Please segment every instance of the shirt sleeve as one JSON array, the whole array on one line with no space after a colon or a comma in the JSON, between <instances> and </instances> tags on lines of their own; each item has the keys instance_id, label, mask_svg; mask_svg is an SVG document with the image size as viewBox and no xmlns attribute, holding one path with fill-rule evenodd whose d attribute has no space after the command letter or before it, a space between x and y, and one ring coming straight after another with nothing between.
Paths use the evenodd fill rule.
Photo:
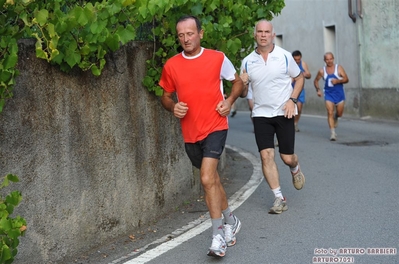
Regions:
<instances>
[{"instance_id":1,"label":"shirt sleeve","mask_svg":"<svg viewBox=\"0 0 399 264\"><path fill-rule=\"evenodd\" d=\"M301 72L301 70L298 65L293 58L291 54L289 54L288 59L288 72L290 77L294 78L298 77Z\"/></svg>"},{"instance_id":2,"label":"shirt sleeve","mask_svg":"<svg viewBox=\"0 0 399 264\"><path fill-rule=\"evenodd\" d=\"M165 64L162 70L162 72L159 84L165 91L171 93L175 92L175 87L174 87L172 79L169 73L168 72L168 64Z\"/></svg>"},{"instance_id":3,"label":"shirt sleeve","mask_svg":"<svg viewBox=\"0 0 399 264\"><path fill-rule=\"evenodd\" d=\"M221 74L221 79L225 79L226 80L231 81L235 79L235 76L236 70L231 61L224 55L224 60L222 65Z\"/></svg>"}]
</instances>

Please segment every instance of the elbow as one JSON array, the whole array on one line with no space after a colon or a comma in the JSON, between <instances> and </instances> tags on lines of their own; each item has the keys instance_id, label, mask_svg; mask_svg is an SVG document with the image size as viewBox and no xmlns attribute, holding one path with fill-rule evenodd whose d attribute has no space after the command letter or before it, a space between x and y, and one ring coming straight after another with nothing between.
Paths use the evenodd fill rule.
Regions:
<instances>
[{"instance_id":1,"label":"elbow","mask_svg":"<svg viewBox=\"0 0 399 264\"><path fill-rule=\"evenodd\" d=\"M245 98L247 96L248 92L248 87L249 86L245 85L244 84L242 92L240 96L241 98Z\"/></svg>"}]
</instances>

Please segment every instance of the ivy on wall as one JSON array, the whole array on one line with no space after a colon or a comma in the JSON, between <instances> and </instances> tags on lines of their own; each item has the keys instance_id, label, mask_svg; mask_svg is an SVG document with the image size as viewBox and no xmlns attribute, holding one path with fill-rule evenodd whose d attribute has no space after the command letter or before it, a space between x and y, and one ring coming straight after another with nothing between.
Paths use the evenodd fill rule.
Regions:
<instances>
[{"instance_id":1,"label":"ivy on wall","mask_svg":"<svg viewBox=\"0 0 399 264\"><path fill-rule=\"evenodd\" d=\"M4 25L0 29L0 114L3 109L6 100L12 97L12 91L15 84L15 80L19 73L17 69L18 55L18 40L22 38L36 38L36 57L46 60L50 63L59 65L60 69L67 72L76 66L85 71L90 70L94 76L99 76L106 63L105 55L110 52L116 51L123 45L133 40L145 40L154 42L154 50L152 59L147 61L147 75L142 82L148 89L158 95L162 93L161 88L157 85L160 77L162 66L168 58L176 54L179 46L176 35L175 28L176 22L181 15L190 14L198 16L202 22L205 33L202 45L206 47L221 50L232 60L233 64L239 67L242 59L249 52L253 45L253 26L258 19L271 19L274 15L279 14L284 6L284 0L127 0L106 0L100 1L80 0L76 1L66 0L38 1L30 0L0 0L0 24Z\"/></svg>"}]
</instances>

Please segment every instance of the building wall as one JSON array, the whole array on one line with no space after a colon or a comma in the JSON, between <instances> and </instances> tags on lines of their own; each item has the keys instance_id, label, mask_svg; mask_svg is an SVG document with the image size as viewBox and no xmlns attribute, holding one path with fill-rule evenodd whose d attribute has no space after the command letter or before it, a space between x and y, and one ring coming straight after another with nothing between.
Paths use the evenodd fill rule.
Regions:
<instances>
[{"instance_id":1,"label":"building wall","mask_svg":"<svg viewBox=\"0 0 399 264\"><path fill-rule=\"evenodd\" d=\"M7 102L0 116L0 177L9 173L16 174L21 182L8 186L2 193L18 190L22 192L23 200L14 213L27 219L27 234L20 239L16 263L60 263L64 257L76 255L105 243L119 236L128 234L149 223L200 193L200 179L186 156L178 120L161 106L159 98L147 91L141 83L145 73L145 61L151 57L152 43L130 43L107 58L107 64L101 76L96 78L89 72L76 71L66 74L35 56L34 41L25 41L20 44L18 68L21 74L17 79L13 98Z\"/></svg>"},{"instance_id":2,"label":"building wall","mask_svg":"<svg viewBox=\"0 0 399 264\"><path fill-rule=\"evenodd\" d=\"M292 52L297 49L303 53L303 60L307 62L312 75L311 79L305 81L306 103L302 113L325 114L324 100L317 97L313 84L314 78L320 68L324 66L323 56L325 52L330 51L334 53L335 61L343 66L349 77L349 83L345 84L346 98L345 116L364 117L368 116L378 119L399 120L399 70L395 64L398 60L399 40L399 2L395 0L351 0L353 11L356 17L355 23L348 15L349 0L285 0L286 5L281 14L272 20L277 37L277 43L282 43L282 47ZM326 36L326 32L331 32L332 27L336 37Z\"/></svg>"},{"instance_id":3,"label":"building wall","mask_svg":"<svg viewBox=\"0 0 399 264\"><path fill-rule=\"evenodd\" d=\"M363 18L359 20L358 26L359 30L360 50L361 88L361 100L362 98L361 111L362 115L367 116L377 116L381 118L389 117L392 119L399 120L399 70L397 64L399 60L399 2L395 0L384 0L380 1L366 0L362 0L363 6L362 10L363 14Z\"/></svg>"}]
</instances>

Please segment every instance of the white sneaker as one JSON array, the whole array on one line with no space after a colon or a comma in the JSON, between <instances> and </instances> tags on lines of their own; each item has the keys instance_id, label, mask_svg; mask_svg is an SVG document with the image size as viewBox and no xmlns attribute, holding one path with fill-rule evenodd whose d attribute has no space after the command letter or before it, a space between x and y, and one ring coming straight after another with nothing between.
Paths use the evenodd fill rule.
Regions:
<instances>
[{"instance_id":1,"label":"white sneaker","mask_svg":"<svg viewBox=\"0 0 399 264\"><path fill-rule=\"evenodd\" d=\"M241 225L241 221L235 216L233 216L235 220L235 221L234 225L225 224L224 226L225 240L228 247L233 246L236 244L236 237L235 235L240 231Z\"/></svg>"},{"instance_id":2,"label":"white sneaker","mask_svg":"<svg viewBox=\"0 0 399 264\"><path fill-rule=\"evenodd\" d=\"M226 248L227 248L225 240L220 234L215 235L217 236L213 236L212 243L212 244L207 254L209 256L219 257L223 257L225 256Z\"/></svg>"},{"instance_id":3,"label":"white sneaker","mask_svg":"<svg viewBox=\"0 0 399 264\"><path fill-rule=\"evenodd\" d=\"M334 132L332 132L330 137L330 141L336 141L337 134Z\"/></svg>"}]
</instances>

